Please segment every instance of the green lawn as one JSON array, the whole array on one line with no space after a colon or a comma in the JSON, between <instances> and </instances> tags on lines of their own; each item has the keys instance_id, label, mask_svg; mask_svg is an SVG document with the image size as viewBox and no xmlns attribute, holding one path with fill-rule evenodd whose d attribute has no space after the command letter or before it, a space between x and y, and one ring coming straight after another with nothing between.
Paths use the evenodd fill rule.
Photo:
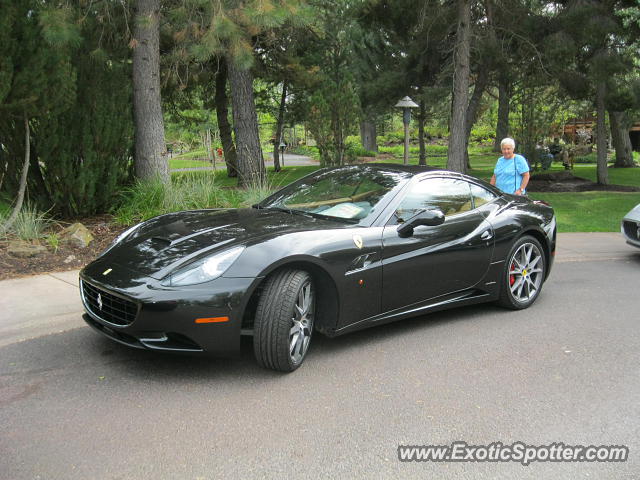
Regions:
<instances>
[{"instance_id":1,"label":"green lawn","mask_svg":"<svg viewBox=\"0 0 640 480\"><path fill-rule=\"evenodd\" d=\"M203 147L202 149L194 150L187 152L175 155L172 159L184 159L203 158L207 158L207 154L205 149Z\"/></svg>"},{"instance_id":2,"label":"green lawn","mask_svg":"<svg viewBox=\"0 0 640 480\"><path fill-rule=\"evenodd\" d=\"M170 170L173 170L181 168L210 167L211 163L206 160L192 158L179 156L169 159L169 166Z\"/></svg>"},{"instance_id":3,"label":"green lawn","mask_svg":"<svg viewBox=\"0 0 640 480\"><path fill-rule=\"evenodd\" d=\"M531 198L543 200L552 205L556 213L559 232L596 232L619 231L621 219L636 205L640 203L640 193L590 192L583 192L579 193L530 193Z\"/></svg>"},{"instance_id":4,"label":"green lawn","mask_svg":"<svg viewBox=\"0 0 640 480\"><path fill-rule=\"evenodd\" d=\"M608 168L608 176L609 184L640 186L640 168ZM596 166L593 164L576 164L573 171L574 175L588 179L592 181L596 181Z\"/></svg>"}]
</instances>

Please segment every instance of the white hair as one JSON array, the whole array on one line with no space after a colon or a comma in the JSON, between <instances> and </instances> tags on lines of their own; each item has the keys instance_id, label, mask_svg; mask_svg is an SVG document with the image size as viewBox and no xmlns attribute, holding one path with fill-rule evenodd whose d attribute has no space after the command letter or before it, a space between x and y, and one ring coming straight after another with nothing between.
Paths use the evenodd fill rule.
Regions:
<instances>
[{"instance_id":1,"label":"white hair","mask_svg":"<svg viewBox=\"0 0 640 480\"><path fill-rule=\"evenodd\" d=\"M510 145L515 149L515 142L513 138L507 137L502 140L500 144L501 147L505 145L505 144Z\"/></svg>"}]
</instances>

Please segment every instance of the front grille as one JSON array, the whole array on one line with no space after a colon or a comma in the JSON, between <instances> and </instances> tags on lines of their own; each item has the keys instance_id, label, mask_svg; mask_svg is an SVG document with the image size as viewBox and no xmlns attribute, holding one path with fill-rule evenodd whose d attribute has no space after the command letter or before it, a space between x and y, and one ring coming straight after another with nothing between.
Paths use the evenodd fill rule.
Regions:
<instances>
[{"instance_id":1,"label":"front grille","mask_svg":"<svg viewBox=\"0 0 640 480\"><path fill-rule=\"evenodd\" d=\"M631 239L640 239L640 224L632 221L624 220L623 225L624 231L627 237Z\"/></svg>"},{"instance_id":2,"label":"front grille","mask_svg":"<svg viewBox=\"0 0 640 480\"><path fill-rule=\"evenodd\" d=\"M98 318L110 324L120 326L129 326L135 319L138 312L138 306L133 302L112 294L107 291L96 287L82 280L81 285L83 302L88 311Z\"/></svg>"}]
</instances>

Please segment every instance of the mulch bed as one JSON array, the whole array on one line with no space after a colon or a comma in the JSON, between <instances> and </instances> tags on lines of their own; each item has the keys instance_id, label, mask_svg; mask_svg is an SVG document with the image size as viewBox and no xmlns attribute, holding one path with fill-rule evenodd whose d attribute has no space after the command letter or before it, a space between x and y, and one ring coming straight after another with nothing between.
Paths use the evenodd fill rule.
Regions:
<instances>
[{"instance_id":1,"label":"mulch bed","mask_svg":"<svg viewBox=\"0 0 640 480\"><path fill-rule=\"evenodd\" d=\"M528 192L574 192L597 191L632 192L640 192L640 187L624 185L601 185L584 178L575 176L570 172L567 171L563 172L558 172L537 174L532 176L527 188Z\"/></svg>"},{"instance_id":2,"label":"mulch bed","mask_svg":"<svg viewBox=\"0 0 640 480\"><path fill-rule=\"evenodd\" d=\"M34 257L26 258L19 258L9 254L7 251L8 243L16 238L10 238L0 241L0 280L58 271L72 270L81 268L97 257L126 227L114 224L112 216L107 215L102 215L79 219L72 221L60 221L49 231L58 233L72 223L79 222L86 226L95 239L85 248L80 248L67 244L60 243L57 250L47 244L46 240L41 240L40 244L47 247L47 251Z\"/></svg>"}]
</instances>

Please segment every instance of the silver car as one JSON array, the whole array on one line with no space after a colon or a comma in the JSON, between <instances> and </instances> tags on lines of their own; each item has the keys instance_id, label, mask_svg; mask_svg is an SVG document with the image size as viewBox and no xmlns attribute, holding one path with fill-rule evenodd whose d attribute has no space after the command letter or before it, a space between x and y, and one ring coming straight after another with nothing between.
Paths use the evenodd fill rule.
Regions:
<instances>
[{"instance_id":1,"label":"silver car","mask_svg":"<svg viewBox=\"0 0 640 480\"><path fill-rule=\"evenodd\" d=\"M624 217L621 223L621 231L625 238L628 244L640 248L640 204L638 204Z\"/></svg>"}]
</instances>

